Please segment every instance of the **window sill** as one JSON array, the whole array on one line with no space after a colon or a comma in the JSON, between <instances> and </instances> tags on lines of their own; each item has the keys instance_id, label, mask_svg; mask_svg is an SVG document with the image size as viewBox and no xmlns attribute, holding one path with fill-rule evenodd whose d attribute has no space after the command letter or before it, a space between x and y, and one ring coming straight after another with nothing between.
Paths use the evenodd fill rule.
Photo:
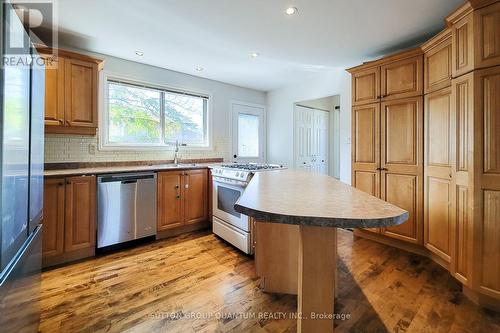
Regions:
<instances>
[{"instance_id":1,"label":"window sill","mask_svg":"<svg viewBox=\"0 0 500 333\"><path fill-rule=\"evenodd\" d=\"M152 146L130 145L103 145L99 147L99 151L171 151L175 151L175 146ZM207 146L180 146L179 149L181 151L214 151L214 147L211 145Z\"/></svg>"}]
</instances>

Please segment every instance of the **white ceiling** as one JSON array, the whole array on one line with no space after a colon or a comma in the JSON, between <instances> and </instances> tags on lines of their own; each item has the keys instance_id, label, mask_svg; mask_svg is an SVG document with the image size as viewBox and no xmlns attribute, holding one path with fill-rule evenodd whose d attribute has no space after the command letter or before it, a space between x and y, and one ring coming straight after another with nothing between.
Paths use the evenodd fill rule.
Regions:
<instances>
[{"instance_id":1,"label":"white ceiling","mask_svg":"<svg viewBox=\"0 0 500 333\"><path fill-rule=\"evenodd\" d=\"M346 67L416 43L444 27L444 17L463 2L463 0L236 0L147 0L135 1L113 0L57 0L58 22L62 44L238 85L266 91L302 81L332 67ZM286 16L283 11L290 6L298 7L298 15ZM254 60L248 55L252 52L257 52L261 55ZM144 51L144 56L140 57L135 54L136 50ZM197 65L206 68L203 72L196 72Z\"/></svg>"}]
</instances>

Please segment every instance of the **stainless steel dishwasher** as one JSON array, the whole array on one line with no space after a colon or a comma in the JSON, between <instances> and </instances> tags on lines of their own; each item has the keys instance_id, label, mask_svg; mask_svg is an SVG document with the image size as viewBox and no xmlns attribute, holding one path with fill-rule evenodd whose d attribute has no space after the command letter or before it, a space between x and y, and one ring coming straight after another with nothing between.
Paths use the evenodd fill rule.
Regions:
<instances>
[{"instance_id":1,"label":"stainless steel dishwasher","mask_svg":"<svg viewBox=\"0 0 500 333\"><path fill-rule=\"evenodd\" d=\"M98 220L97 247L101 248L128 241L154 235L156 234L156 174L152 172L146 173L132 173L103 175L98 177L98 191L97 195L98 207Z\"/></svg>"}]
</instances>

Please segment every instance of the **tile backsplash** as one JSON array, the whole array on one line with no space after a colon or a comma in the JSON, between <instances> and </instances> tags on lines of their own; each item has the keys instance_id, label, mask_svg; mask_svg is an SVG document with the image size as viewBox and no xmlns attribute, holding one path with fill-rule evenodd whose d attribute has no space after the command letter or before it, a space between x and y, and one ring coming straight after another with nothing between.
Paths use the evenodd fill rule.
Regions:
<instances>
[{"instance_id":1,"label":"tile backsplash","mask_svg":"<svg viewBox=\"0 0 500 333\"><path fill-rule=\"evenodd\" d=\"M45 134L45 163L80 162L97 162L120 161L159 160L171 160L174 156L174 150L137 150L133 151L127 150L98 150L98 136L67 135L57 134ZM231 152L231 139L226 137L214 137L212 150L197 150L180 147L179 159L191 159L222 158L225 160L229 160Z\"/></svg>"}]
</instances>

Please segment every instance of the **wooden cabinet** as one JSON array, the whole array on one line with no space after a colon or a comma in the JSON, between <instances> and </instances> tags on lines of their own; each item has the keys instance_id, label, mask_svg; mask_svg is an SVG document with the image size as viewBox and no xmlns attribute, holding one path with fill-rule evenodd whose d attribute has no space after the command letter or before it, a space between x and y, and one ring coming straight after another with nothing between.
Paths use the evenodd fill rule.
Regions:
<instances>
[{"instance_id":1,"label":"wooden cabinet","mask_svg":"<svg viewBox=\"0 0 500 333\"><path fill-rule=\"evenodd\" d=\"M472 72L452 80L452 104L451 109L455 117L455 154L452 161L454 194L452 217L451 257L450 270L451 274L465 285L471 287L473 230L474 213L473 209L474 203L473 183L474 147L474 73Z\"/></svg>"},{"instance_id":2,"label":"wooden cabinet","mask_svg":"<svg viewBox=\"0 0 500 333\"><path fill-rule=\"evenodd\" d=\"M59 178L57 179L46 179L44 188L43 227L43 242L42 247L43 251L42 255L44 259L50 257L62 255L64 251L64 235L65 195L65 178Z\"/></svg>"},{"instance_id":3,"label":"wooden cabinet","mask_svg":"<svg viewBox=\"0 0 500 333\"><path fill-rule=\"evenodd\" d=\"M65 209L65 251L69 252L77 250L94 248L96 243L96 178L93 176L82 176L80 177L72 177L66 178Z\"/></svg>"},{"instance_id":4,"label":"wooden cabinet","mask_svg":"<svg viewBox=\"0 0 500 333\"><path fill-rule=\"evenodd\" d=\"M170 171L158 172L158 190L157 194L158 206L158 210L157 225L158 231L163 231L189 224L204 222L208 220L208 171L205 169L198 170L178 171Z\"/></svg>"},{"instance_id":5,"label":"wooden cabinet","mask_svg":"<svg viewBox=\"0 0 500 333\"><path fill-rule=\"evenodd\" d=\"M46 61L45 105L45 129L46 133L95 135L97 126L97 115L98 73L102 66L101 60L79 54L58 49L56 58L49 53L45 53L49 50L44 49L39 52Z\"/></svg>"},{"instance_id":6,"label":"wooden cabinet","mask_svg":"<svg viewBox=\"0 0 500 333\"><path fill-rule=\"evenodd\" d=\"M97 79L98 67L96 63L74 59L66 59L64 69L65 73L65 115L66 125L72 127L80 127L97 128Z\"/></svg>"},{"instance_id":7,"label":"wooden cabinet","mask_svg":"<svg viewBox=\"0 0 500 333\"><path fill-rule=\"evenodd\" d=\"M157 227L159 231L165 230L183 225L184 221L184 194L183 185L184 171L177 171L158 172L157 184L158 188L157 195L158 205L157 203L158 220Z\"/></svg>"},{"instance_id":8,"label":"wooden cabinet","mask_svg":"<svg viewBox=\"0 0 500 333\"><path fill-rule=\"evenodd\" d=\"M184 208L185 214L185 223L188 224L203 222L208 219L208 172L204 169L199 170L193 170L187 171L184 177L184 189L185 204Z\"/></svg>"},{"instance_id":9,"label":"wooden cabinet","mask_svg":"<svg viewBox=\"0 0 500 333\"><path fill-rule=\"evenodd\" d=\"M373 103L378 102L380 98L380 67L376 67L358 72L352 73L352 104L357 105Z\"/></svg>"},{"instance_id":10,"label":"wooden cabinet","mask_svg":"<svg viewBox=\"0 0 500 333\"><path fill-rule=\"evenodd\" d=\"M424 52L424 93L430 93L449 86L451 85L452 71L452 56L451 31L449 28L439 34L431 40L423 45L422 48Z\"/></svg>"},{"instance_id":11,"label":"wooden cabinet","mask_svg":"<svg viewBox=\"0 0 500 333\"><path fill-rule=\"evenodd\" d=\"M45 126L63 126L65 117L64 94L64 67L65 65L64 58L58 57L51 57L47 55L41 54L41 57L45 59L46 66L45 77Z\"/></svg>"},{"instance_id":12,"label":"wooden cabinet","mask_svg":"<svg viewBox=\"0 0 500 333\"><path fill-rule=\"evenodd\" d=\"M475 72L475 124L480 125L475 137L475 143L483 140L482 151L482 157L478 162L479 167L475 168L476 175L481 185L475 192L475 203L480 202L481 212L475 216L474 231L478 238L474 246L474 265L473 272L475 273L474 284L482 293L500 300L500 173L500 65Z\"/></svg>"},{"instance_id":13,"label":"wooden cabinet","mask_svg":"<svg viewBox=\"0 0 500 333\"><path fill-rule=\"evenodd\" d=\"M424 116L425 122L424 143L425 147L424 160L425 166L424 171L425 177L424 210L424 246L448 263L450 262L451 248L452 244L455 212L454 172L453 168L455 156L455 113L452 106L451 88L445 88L425 96L425 109Z\"/></svg>"},{"instance_id":14,"label":"wooden cabinet","mask_svg":"<svg viewBox=\"0 0 500 333\"><path fill-rule=\"evenodd\" d=\"M473 15L471 13L461 19L452 26L452 71L453 77L457 77L466 73L474 69L474 62L473 55L474 51L473 30Z\"/></svg>"},{"instance_id":15,"label":"wooden cabinet","mask_svg":"<svg viewBox=\"0 0 500 333\"><path fill-rule=\"evenodd\" d=\"M407 210L410 218L404 224L380 229L379 235L355 231L358 235L429 256L445 268L464 285L464 293L473 301L488 307L497 307L500 296L500 135L500 0L470 0L446 18L447 28L422 45L423 58L414 49L348 69L353 79L352 140L352 185ZM374 89L370 92L370 74L375 79L376 68L380 68L380 104L370 98L375 96Z\"/></svg>"},{"instance_id":16,"label":"wooden cabinet","mask_svg":"<svg viewBox=\"0 0 500 333\"><path fill-rule=\"evenodd\" d=\"M448 18L448 22L452 25L452 38L453 36L452 49L453 77L457 77L473 70L500 65L500 2L495 3L475 10L471 5L465 5L455 13Z\"/></svg>"},{"instance_id":17,"label":"wooden cabinet","mask_svg":"<svg viewBox=\"0 0 500 333\"><path fill-rule=\"evenodd\" d=\"M413 57L395 61L382 65L381 70L381 88L382 100L389 100L409 97L422 95L423 91L423 58L421 54Z\"/></svg>"},{"instance_id":18,"label":"wooden cabinet","mask_svg":"<svg viewBox=\"0 0 500 333\"><path fill-rule=\"evenodd\" d=\"M381 229L384 235L404 240L413 243L422 244L422 209L423 205L422 198L423 190L422 186L423 168L423 114L422 97L406 98L382 103L381 112L381 198L402 208L409 212L409 220L403 224Z\"/></svg>"},{"instance_id":19,"label":"wooden cabinet","mask_svg":"<svg viewBox=\"0 0 500 333\"><path fill-rule=\"evenodd\" d=\"M45 179L44 198L43 237L42 258L44 267L84 258L95 255L96 233L96 176L81 176L79 177L57 178L49 178Z\"/></svg>"},{"instance_id":20,"label":"wooden cabinet","mask_svg":"<svg viewBox=\"0 0 500 333\"><path fill-rule=\"evenodd\" d=\"M362 106L353 107L352 114L352 182L353 186L376 197L380 197L380 104L376 103ZM379 232L380 228L369 228L368 231Z\"/></svg>"},{"instance_id":21,"label":"wooden cabinet","mask_svg":"<svg viewBox=\"0 0 500 333\"><path fill-rule=\"evenodd\" d=\"M474 46L475 68L485 68L500 65L500 2L474 11Z\"/></svg>"}]
</instances>

